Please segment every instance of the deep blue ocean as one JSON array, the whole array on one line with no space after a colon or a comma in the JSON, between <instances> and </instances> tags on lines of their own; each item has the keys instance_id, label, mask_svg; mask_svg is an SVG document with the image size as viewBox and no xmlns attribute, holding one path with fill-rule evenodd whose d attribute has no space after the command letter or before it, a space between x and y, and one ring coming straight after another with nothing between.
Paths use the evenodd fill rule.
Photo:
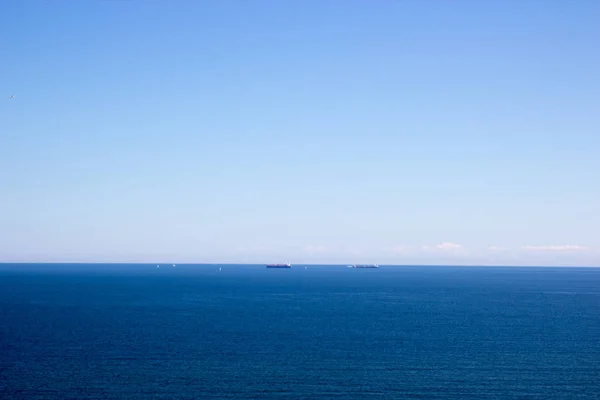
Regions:
<instances>
[{"instance_id":1,"label":"deep blue ocean","mask_svg":"<svg viewBox=\"0 0 600 400\"><path fill-rule=\"evenodd\" d=\"M600 268L439 267L383 267L373 270L350 269L343 266L295 266L291 269L267 269L263 266L217 265L102 265L5 265L0 265L0 399L458 399L600 399Z\"/></svg>"}]
</instances>

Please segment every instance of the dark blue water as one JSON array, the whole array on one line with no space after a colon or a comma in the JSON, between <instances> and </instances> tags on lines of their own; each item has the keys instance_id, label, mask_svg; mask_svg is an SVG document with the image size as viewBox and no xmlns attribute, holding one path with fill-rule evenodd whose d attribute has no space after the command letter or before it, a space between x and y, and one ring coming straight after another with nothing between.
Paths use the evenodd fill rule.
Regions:
<instances>
[{"instance_id":1,"label":"dark blue water","mask_svg":"<svg viewBox=\"0 0 600 400\"><path fill-rule=\"evenodd\" d=\"M342 267L296 267L290 270L275 270L254 266L210 266L92 265L82 266L0 265L0 398L17 399L600 399L600 269L550 268L384 267L377 270L359 270Z\"/></svg>"}]
</instances>

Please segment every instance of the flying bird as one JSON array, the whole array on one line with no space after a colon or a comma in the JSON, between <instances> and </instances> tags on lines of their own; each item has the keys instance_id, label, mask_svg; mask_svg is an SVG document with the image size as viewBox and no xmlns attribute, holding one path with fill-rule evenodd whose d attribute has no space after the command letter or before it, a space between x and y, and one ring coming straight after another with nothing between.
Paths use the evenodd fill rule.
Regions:
<instances>
[{"instance_id":1,"label":"flying bird","mask_svg":"<svg viewBox=\"0 0 600 400\"><path fill-rule=\"evenodd\" d=\"M10 99L13 99L14 97L14 95L12 95L11 94Z\"/></svg>"}]
</instances>

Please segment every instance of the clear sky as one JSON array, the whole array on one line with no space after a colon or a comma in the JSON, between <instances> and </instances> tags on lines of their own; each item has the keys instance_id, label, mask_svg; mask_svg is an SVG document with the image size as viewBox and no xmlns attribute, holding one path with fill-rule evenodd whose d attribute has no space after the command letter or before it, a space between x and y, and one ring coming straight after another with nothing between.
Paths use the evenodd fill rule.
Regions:
<instances>
[{"instance_id":1,"label":"clear sky","mask_svg":"<svg viewBox=\"0 0 600 400\"><path fill-rule=\"evenodd\" d=\"M420 264L600 265L600 1L435 0L177 1L124 0L54 1L10 0L0 1L0 261L353 262Z\"/></svg>"}]
</instances>

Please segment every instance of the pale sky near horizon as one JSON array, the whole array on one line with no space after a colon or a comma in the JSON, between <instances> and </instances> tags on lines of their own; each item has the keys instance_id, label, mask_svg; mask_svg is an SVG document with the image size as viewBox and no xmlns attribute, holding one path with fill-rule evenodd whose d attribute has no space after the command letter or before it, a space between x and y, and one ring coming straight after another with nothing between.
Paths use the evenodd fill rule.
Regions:
<instances>
[{"instance_id":1,"label":"pale sky near horizon","mask_svg":"<svg viewBox=\"0 0 600 400\"><path fill-rule=\"evenodd\" d=\"M474 1L311 0L303 1L55 1L0 1L0 261L279 262L367 262L405 264L600 265L600 1L504 0Z\"/></svg>"}]
</instances>

